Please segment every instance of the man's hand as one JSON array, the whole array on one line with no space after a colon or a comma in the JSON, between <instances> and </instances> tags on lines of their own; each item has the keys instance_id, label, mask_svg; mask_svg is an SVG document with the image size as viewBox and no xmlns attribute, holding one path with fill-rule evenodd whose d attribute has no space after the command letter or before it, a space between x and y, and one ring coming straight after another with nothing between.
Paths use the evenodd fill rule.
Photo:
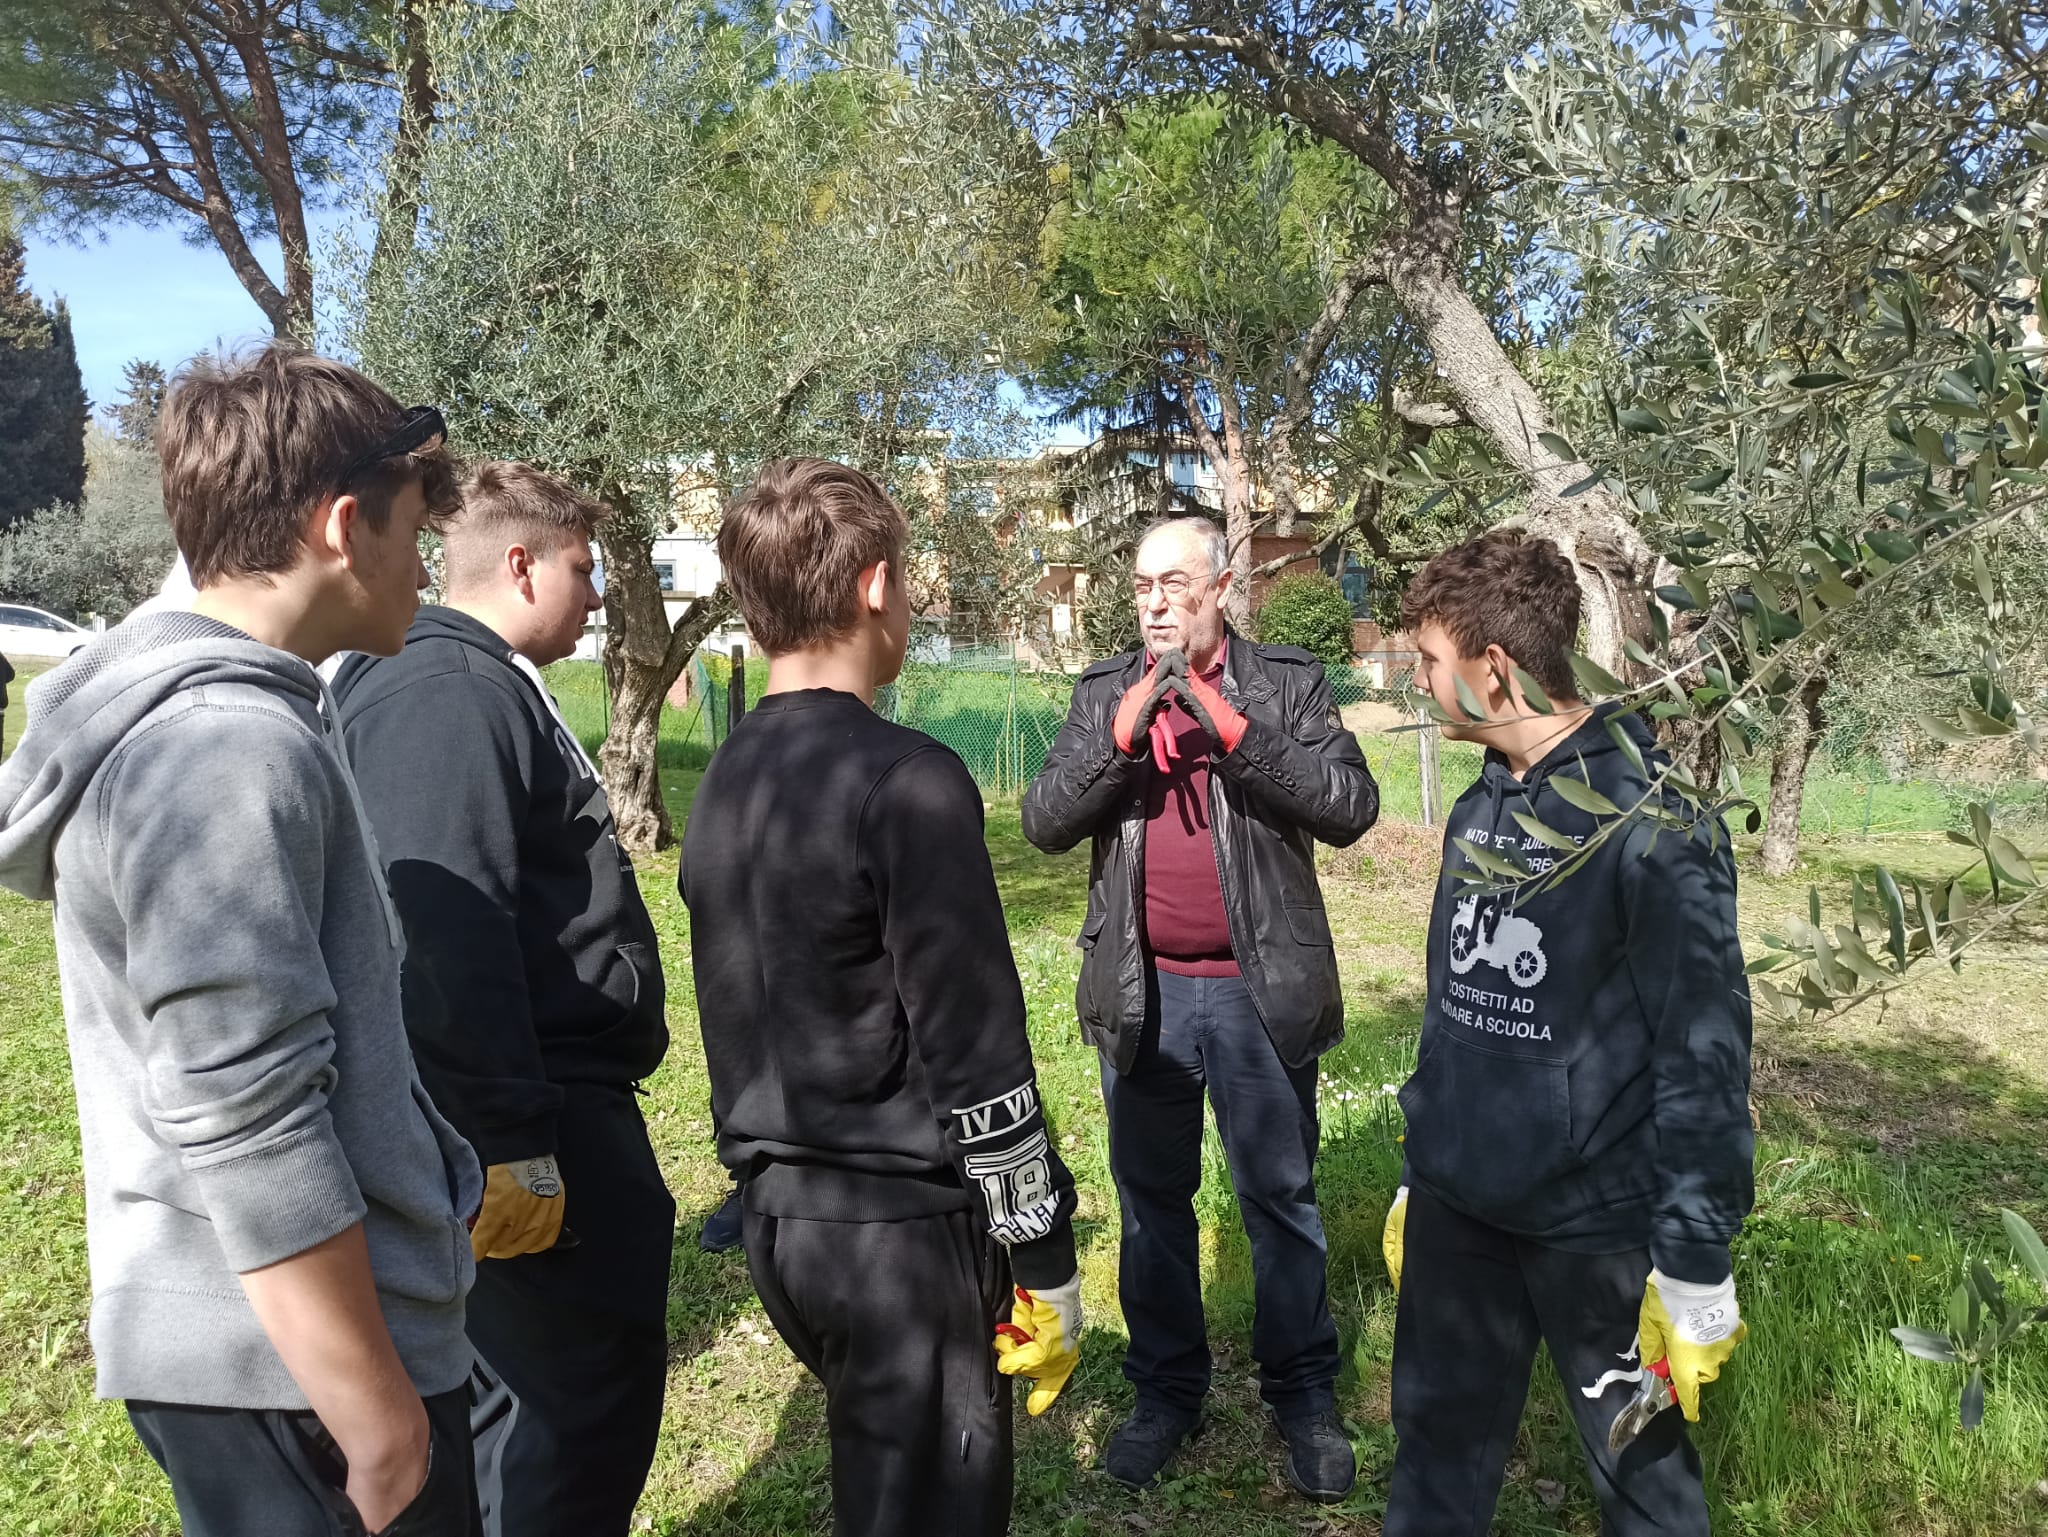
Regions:
<instances>
[{"instance_id":1,"label":"man's hand","mask_svg":"<svg viewBox=\"0 0 2048 1537\"><path fill-rule=\"evenodd\" d=\"M1405 1244L1405 1220L1409 1194L1408 1187L1404 1185L1398 1188L1384 1223L1382 1243L1383 1259L1397 1296L1400 1290Z\"/></svg>"},{"instance_id":2,"label":"man's hand","mask_svg":"<svg viewBox=\"0 0 2048 1537\"><path fill-rule=\"evenodd\" d=\"M1127 756L1135 756L1137 743L1148 734L1152 722L1176 680L1176 674L1167 664L1167 659L1160 659L1124 695L1113 720L1113 736L1119 750ZM1180 656L1177 651L1169 653L1169 658Z\"/></svg>"},{"instance_id":3,"label":"man's hand","mask_svg":"<svg viewBox=\"0 0 2048 1537\"><path fill-rule=\"evenodd\" d=\"M1220 692L1191 671L1183 679L1177 680L1177 690L1181 695L1185 706L1224 754L1233 751L1245 733L1248 723L1245 717L1224 699Z\"/></svg>"},{"instance_id":4,"label":"man's hand","mask_svg":"<svg viewBox=\"0 0 2048 1537\"><path fill-rule=\"evenodd\" d=\"M1647 1283L1639 1321L1639 1343L1642 1363L1646 1367L1661 1359L1669 1362L1671 1385L1687 1421L1698 1422L1700 1385L1716 1380L1720 1369L1749 1331L1739 1316L1733 1276L1713 1287L1675 1280L1653 1269Z\"/></svg>"},{"instance_id":5,"label":"man's hand","mask_svg":"<svg viewBox=\"0 0 2048 1537\"><path fill-rule=\"evenodd\" d=\"M490 1166L482 1204L471 1232L472 1251L476 1260L512 1258L553 1248L561 1232L564 1204L563 1186L555 1158L551 1155Z\"/></svg>"},{"instance_id":6,"label":"man's hand","mask_svg":"<svg viewBox=\"0 0 2048 1537\"><path fill-rule=\"evenodd\" d=\"M1032 1291L1017 1287L1011 1321L997 1326L995 1343L1000 1373L1031 1378L1034 1384L1026 1404L1030 1415L1039 1416L1055 1401L1079 1363L1079 1343L1082 1324L1079 1275L1059 1287Z\"/></svg>"}]
</instances>

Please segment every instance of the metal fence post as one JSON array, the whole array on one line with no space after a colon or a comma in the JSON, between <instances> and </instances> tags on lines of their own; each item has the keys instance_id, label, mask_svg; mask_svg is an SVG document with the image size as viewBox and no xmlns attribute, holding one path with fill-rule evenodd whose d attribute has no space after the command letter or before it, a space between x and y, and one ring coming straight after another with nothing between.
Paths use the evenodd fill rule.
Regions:
<instances>
[{"instance_id":1,"label":"metal fence post","mask_svg":"<svg viewBox=\"0 0 2048 1537\"><path fill-rule=\"evenodd\" d=\"M1439 738L1426 712L1418 709L1418 722L1423 729L1417 730L1419 791L1422 821L1425 827L1435 827L1441 815L1441 800Z\"/></svg>"},{"instance_id":2,"label":"metal fence post","mask_svg":"<svg viewBox=\"0 0 2048 1537\"><path fill-rule=\"evenodd\" d=\"M728 717L727 733L728 737L738 728L747 708L744 646L735 644L731 649L731 671L727 697Z\"/></svg>"},{"instance_id":3,"label":"metal fence post","mask_svg":"<svg viewBox=\"0 0 2048 1537\"><path fill-rule=\"evenodd\" d=\"M999 786L1004 790L1021 789L1021 749L1016 737L1016 706L1017 660L1013 644L1011 651L1011 662L1007 705L1000 758L1002 765L999 775Z\"/></svg>"}]
</instances>

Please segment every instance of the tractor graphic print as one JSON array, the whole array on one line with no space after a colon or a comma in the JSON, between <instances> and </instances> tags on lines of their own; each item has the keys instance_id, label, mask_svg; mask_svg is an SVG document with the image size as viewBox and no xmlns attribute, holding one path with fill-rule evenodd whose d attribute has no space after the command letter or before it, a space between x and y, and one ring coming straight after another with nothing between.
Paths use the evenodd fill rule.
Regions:
<instances>
[{"instance_id":1,"label":"tractor graphic print","mask_svg":"<svg viewBox=\"0 0 2048 1537\"><path fill-rule=\"evenodd\" d=\"M1489 900L1482 909L1478 892L1467 896L1455 909L1449 932L1449 959L1453 971L1463 976L1482 961L1502 971L1518 986L1529 989L1539 983L1547 973L1547 959L1541 947L1542 931L1536 924L1506 909L1503 903Z\"/></svg>"}]
</instances>

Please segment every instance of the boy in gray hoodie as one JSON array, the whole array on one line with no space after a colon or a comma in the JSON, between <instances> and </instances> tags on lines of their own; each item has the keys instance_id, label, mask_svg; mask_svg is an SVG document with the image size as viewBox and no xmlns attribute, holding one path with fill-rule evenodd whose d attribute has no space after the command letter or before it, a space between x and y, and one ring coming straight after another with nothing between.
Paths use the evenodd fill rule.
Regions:
<instances>
[{"instance_id":1,"label":"boy in gray hoodie","mask_svg":"<svg viewBox=\"0 0 2048 1537\"><path fill-rule=\"evenodd\" d=\"M98 1393L125 1400L140 1438L171 1479L186 1537L468 1534L478 1527L467 1421L464 1297L474 1273L464 1224L481 1199L477 1161L420 1089L400 1017L400 930L316 664L340 649L396 653L425 583L417 533L453 490L437 411L406 409L355 371L290 347L272 346L243 364L195 364L170 392L159 428L166 510L197 590L189 612L154 612L109 632L30 690L26 738L0 771L0 885L55 904L56 941L82 1133Z\"/></svg>"}]
</instances>

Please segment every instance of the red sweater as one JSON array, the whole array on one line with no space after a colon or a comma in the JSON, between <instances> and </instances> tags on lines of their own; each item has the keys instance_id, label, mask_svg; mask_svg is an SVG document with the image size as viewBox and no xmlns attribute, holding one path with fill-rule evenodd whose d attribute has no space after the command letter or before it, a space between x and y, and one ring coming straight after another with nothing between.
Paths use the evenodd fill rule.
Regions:
<instances>
[{"instance_id":1,"label":"red sweater","mask_svg":"<svg viewBox=\"0 0 2048 1537\"><path fill-rule=\"evenodd\" d=\"M1145 856L1145 918L1147 946L1159 970L1193 976L1239 976L1222 898L1209 819L1209 756L1213 746L1205 731L1172 695L1157 718L1172 732L1180 755L1163 774L1154 763L1148 774ZM1202 675L1213 686L1220 686L1224 662L1220 654L1216 664Z\"/></svg>"}]
</instances>

